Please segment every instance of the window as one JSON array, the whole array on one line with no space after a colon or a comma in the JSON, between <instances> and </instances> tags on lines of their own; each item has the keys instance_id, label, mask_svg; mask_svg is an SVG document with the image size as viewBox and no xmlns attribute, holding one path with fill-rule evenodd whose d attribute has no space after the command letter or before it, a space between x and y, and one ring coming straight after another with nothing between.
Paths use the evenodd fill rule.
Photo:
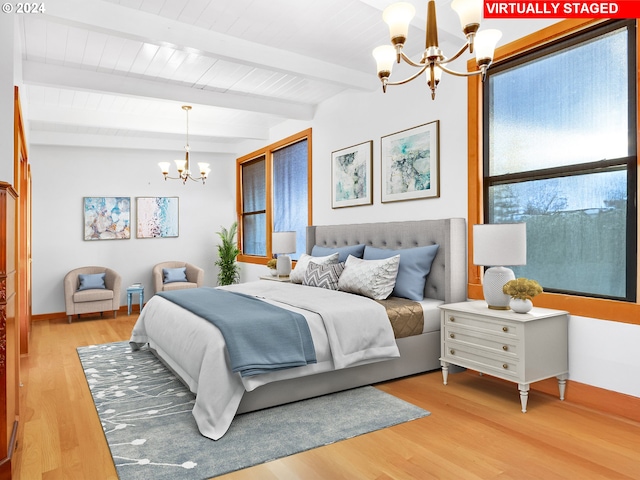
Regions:
<instances>
[{"instance_id":1,"label":"window","mask_svg":"<svg viewBox=\"0 0 640 480\"><path fill-rule=\"evenodd\" d=\"M635 85L635 21L609 23L490 68L484 87L484 194L485 223L527 222L528 265L513 268L516 275L536 279L549 291L634 301L636 292L635 245L636 146Z\"/></svg>"},{"instance_id":2,"label":"window","mask_svg":"<svg viewBox=\"0 0 640 480\"><path fill-rule=\"evenodd\" d=\"M264 263L271 258L271 231L296 231L297 251L290 257L295 260L306 250L306 226L311 224L311 186L310 182L311 162L311 130L309 129L237 160L237 208L239 219L239 239L241 254L238 260L253 263Z\"/></svg>"},{"instance_id":3,"label":"window","mask_svg":"<svg viewBox=\"0 0 640 480\"><path fill-rule=\"evenodd\" d=\"M477 77L468 77L469 229L468 294L470 298L482 298L481 268L472 263L472 224L480 223L526 222L528 235L528 265L514 268L516 275L534 278L543 284L546 293L536 298L536 306L568 310L574 315L640 324L637 196L638 140L637 118L640 107L637 102L638 79L637 74L636 19L613 21L594 19L573 19L560 22L500 48L484 83Z\"/></svg>"}]
</instances>

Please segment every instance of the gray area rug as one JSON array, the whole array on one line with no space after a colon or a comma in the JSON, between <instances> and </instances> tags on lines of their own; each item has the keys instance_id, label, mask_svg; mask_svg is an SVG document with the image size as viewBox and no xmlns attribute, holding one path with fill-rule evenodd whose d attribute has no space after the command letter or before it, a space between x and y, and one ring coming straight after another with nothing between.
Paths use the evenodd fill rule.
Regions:
<instances>
[{"instance_id":1,"label":"gray area rug","mask_svg":"<svg viewBox=\"0 0 640 480\"><path fill-rule=\"evenodd\" d=\"M228 432L217 442L200 435L191 412L195 397L157 358L150 350L131 351L127 341L78 348L78 353L120 480L206 479L251 466L429 415L427 411L372 387L364 387L237 416Z\"/></svg>"}]
</instances>

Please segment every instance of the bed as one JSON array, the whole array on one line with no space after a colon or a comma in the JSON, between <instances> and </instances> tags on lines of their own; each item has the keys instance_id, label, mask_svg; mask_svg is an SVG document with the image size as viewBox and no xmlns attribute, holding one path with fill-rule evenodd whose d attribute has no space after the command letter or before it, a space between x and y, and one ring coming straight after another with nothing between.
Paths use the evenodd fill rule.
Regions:
<instances>
[{"instance_id":1,"label":"bed","mask_svg":"<svg viewBox=\"0 0 640 480\"><path fill-rule=\"evenodd\" d=\"M201 433L214 440L220 438L228 429L235 415L338 391L438 369L440 355L439 304L466 301L466 228L464 218L361 224L314 226L307 227L307 251L310 255L314 249L333 249L357 245L365 245L376 248L398 250L439 244L424 289L424 298L420 303L425 311L422 333L395 339L384 313L385 325L375 324L376 332L361 351L348 351L340 358L335 347L342 340L331 339L334 328L322 323L327 315L336 317L335 332L355 327L339 323L342 297L329 296L340 293L301 285L261 280L224 288L305 315L316 347L317 363L247 377L231 372L224 340L218 329L192 313L164 298L154 297L147 303L134 327L130 341L134 349L147 344L162 361L177 374L196 396L193 413ZM378 321L380 303L358 295L346 294L357 304L348 315L354 321ZM306 302L322 303L327 313L315 314ZM363 310L365 318L357 319L356 312Z\"/></svg>"}]
</instances>

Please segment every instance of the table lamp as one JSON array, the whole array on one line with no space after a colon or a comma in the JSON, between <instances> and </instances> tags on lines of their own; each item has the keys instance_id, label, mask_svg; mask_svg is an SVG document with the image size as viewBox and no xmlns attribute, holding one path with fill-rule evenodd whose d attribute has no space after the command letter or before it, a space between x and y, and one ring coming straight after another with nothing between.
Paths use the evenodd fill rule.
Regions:
<instances>
[{"instance_id":1,"label":"table lamp","mask_svg":"<svg viewBox=\"0 0 640 480\"><path fill-rule=\"evenodd\" d=\"M291 259L288 255L296 252L296 231L286 231L284 232L272 232L272 253L277 255L276 273L278 277L283 276L288 276L291 271Z\"/></svg>"},{"instance_id":2,"label":"table lamp","mask_svg":"<svg viewBox=\"0 0 640 480\"><path fill-rule=\"evenodd\" d=\"M492 267L485 271L483 279L483 289L484 297L490 309L503 310L509 310L510 296L503 293L502 289L505 283L515 278L514 272L503 265L513 266L526 264L526 223L517 223L515 224L489 224L473 225L473 264Z\"/></svg>"}]
</instances>

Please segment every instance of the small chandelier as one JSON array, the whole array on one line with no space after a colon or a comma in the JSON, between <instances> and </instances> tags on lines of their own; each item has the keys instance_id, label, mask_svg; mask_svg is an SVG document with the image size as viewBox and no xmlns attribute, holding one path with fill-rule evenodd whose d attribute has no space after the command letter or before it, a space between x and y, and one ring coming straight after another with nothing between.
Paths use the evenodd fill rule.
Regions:
<instances>
[{"instance_id":1,"label":"small chandelier","mask_svg":"<svg viewBox=\"0 0 640 480\"><path fill-rule=\"evenodd\" d=\"M435 0L428 0L425 49L419 62L412 61L403 51L410 23L415 14L415 8L410 3L402 2L390 5L383 12L383 19L389 26L392 45L380 46L372 51L377 63L378 75L385 93L387 85L401 85L414 79L426 72L427 84L430 88L432 99L435 99L435 91L443 71L449 74L463 77L481 74L483 82L487 70L493 60L495 47L502 35L499 30L486 30L479 33L483 4L482 0L453 0L451 7L458 14L466 42L452 57L447 58L439 48ZM448 68L448 64L461 56L467 49L476 55L477 71L460 73ZM419 68L418 72L402 81L388 82L394 61L400 64L401 59L410 65Z\"/></svg>"},{"instance_id":2,"label":"small chandelier","mask_svg":"<svg viewBox=\"0 0 640 480\"><path fill-rule=\"evenodd\" d=\"M173 177L169 176L170 162L161 162L158 164L162 171L165 180L170 179L175 179L182 180L183 184L186 184L187 180L200 181L204 184L207 177L211 170L208 163L198 163L198 167L200 171L200 177L193 177L190 170L190 163L189 154L190 150L189 141L189 124L188 115L192 107L188 105L185 105L181 107L186 113L187 118L186 123L186 134L185 155L185 159L178 159L174 161L178 171L178 177Z\"/></svg>"}]
</instances>

